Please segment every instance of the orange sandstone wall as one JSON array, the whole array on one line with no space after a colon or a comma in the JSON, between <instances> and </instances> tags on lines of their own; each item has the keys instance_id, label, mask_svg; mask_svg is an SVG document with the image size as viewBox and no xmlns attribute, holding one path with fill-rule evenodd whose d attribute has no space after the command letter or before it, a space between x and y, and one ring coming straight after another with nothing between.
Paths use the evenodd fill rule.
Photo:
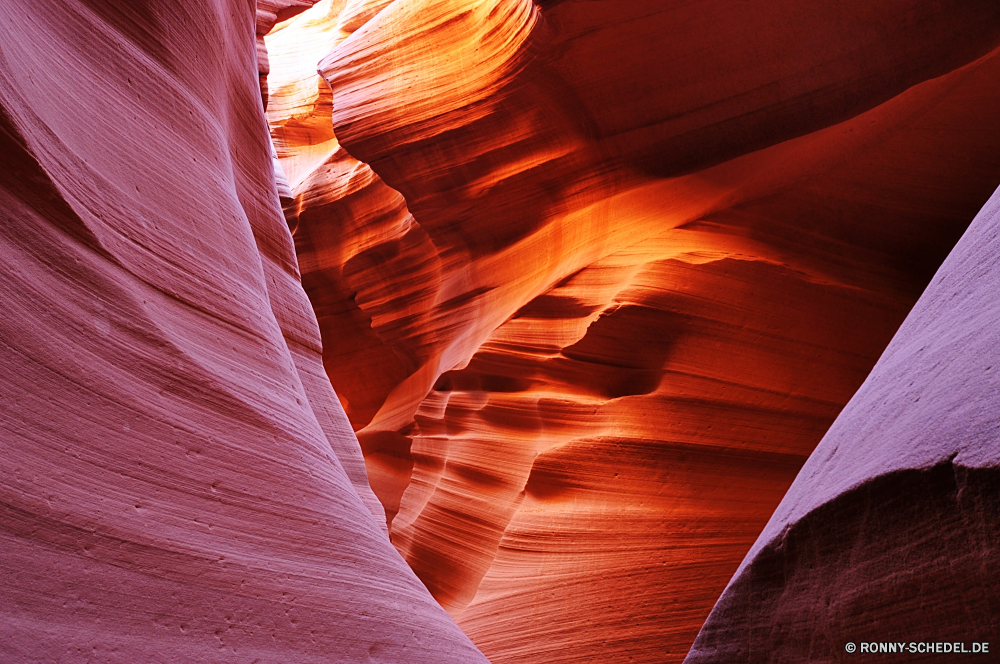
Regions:
<instances>
[{"instance_id":1,"label":"orange sandstone wall","mask_svg":"<svg viewBox=\"0 0 1000 664\"><path fill-rule=\"evenodd\" d=\"M1000 7L992 2L744 2L650 2L486 0L325 1L271 32L268 122L294 198L285 206L307 292L319 319L328 374L361 442L372 487L387 511L392 541L433 594L495 664L503 662L681 661L719 595L815 445L865 377L941 261L1000 179L1000 50Z\"/></svg>"}]
</instances>

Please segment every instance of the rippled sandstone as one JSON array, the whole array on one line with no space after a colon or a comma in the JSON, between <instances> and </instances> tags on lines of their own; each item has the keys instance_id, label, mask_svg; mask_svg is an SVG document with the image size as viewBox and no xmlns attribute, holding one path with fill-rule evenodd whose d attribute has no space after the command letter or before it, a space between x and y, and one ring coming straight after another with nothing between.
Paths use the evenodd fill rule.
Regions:
<instances>
[{"instance_id":1,"label":"rippled sandstone","mask_svg":"<svg viewBox=\"0 0 1000 664\"><path fill-rule=\"evenodd\" d=\"M838 661L848 644L894 642L907 644L903 656L879 655L891 661L911 661L915 655L930 661L954 662L957 655L931 656L910 648L936 642L961 643L961 648L974 653L972 644L989 643L995 633L1000 587L998 542L1000 518L1000 447L998 443L1000 384L997 374L1000 316L996 295L1000 282L1000 190L996 192L948 257L868 377L814 451L712 611L685 663Z\"/></svg>"},{"instance_id":2,"label":"rippled sandstone","mask_svg":"<svg viewBox=\"0 0 1000 664\"><path fill-rule=\"evenodd\" d=\"M319 327L300 282L292 239L280 209L261 99L253 4L241 1L5 0L0 6L0 453L0 660L6 662L482 662L486 661L405 564L388 540L383 509L369 488L358 443L322 369ZM269 3L276 20L290 3Z\"/></svg>"},{"instance_id":3,"label":"rippled sandstone","mask_svg":"<svg viewBox=\"0 0 1000 664\"><path fill-rule=\"evenodd\" d=\"M393 542L427 586L493 662L678 661L808 455L861 383L948 251L999 181L1000 7L991 2L778 3L694 3L479 0L325 2L272 32L268 120L294 199L286 207L306 288L320 321L326 369L362 445L372 487L387 510ZM330 88L313 76L316 61Z\"/></svg>"}]
</instances>

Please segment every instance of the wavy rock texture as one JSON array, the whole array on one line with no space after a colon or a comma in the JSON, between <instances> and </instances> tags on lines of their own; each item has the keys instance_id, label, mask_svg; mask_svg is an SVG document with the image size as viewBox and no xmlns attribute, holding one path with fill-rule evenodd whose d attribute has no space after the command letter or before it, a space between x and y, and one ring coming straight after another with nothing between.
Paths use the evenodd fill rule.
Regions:
<instances>
[{"instance_id":1,"label":"wavy rock texture","mask_svg":"<svg viewBox=\"0 0 1000 664\"><path fill-rule=\"evenodd\" d=\"M1000 193L998 189L941 268L865 382L814 451L711 614L685 662L839 661L846 642L965 642L989 642L996 632L1000 589L998 540L1000 468L1000 380L998 374L1000 311L996 296L1000 283ZM882 656L889 661L912 661L914 654ZM956 661L954 656L917 655L932 661Z\"/></svg>"},{"instance_id":2,"label":"wavy rock texture","mask_svg":"<svg viewBox=\"0 0 1000 664\"><path fill-rule=\"evenodd\" d=\"M992 2L801 3L644 2L487 0L326 1L272 31L269 124L295 200L286 206L307 291L320 320L326 369L361 443L372 487L386 509L393 542L434 595L495 664L503 662L681 661L717 598L811 451L861 383L948 251L1000 179L1000 51L1000 7ZM330 89L313 75L317 60Z\"/></svg>"},{"instance_id":3,"label":"wavy rock texture","mask_svg":"<svg viewBox=\"0 0 1000 664\"><path fill-rule=\"evenodd\" d=\"M0 656L2 662L482 662L486 661L395 552L386 535L383 509L368 487L359 446L322 370L319 328L299 280L292 240L280 211L257 81L252 6L242 0L197 2L62 0L6 0L0 7L0 328Z\"/></svg>"}]
</instances>

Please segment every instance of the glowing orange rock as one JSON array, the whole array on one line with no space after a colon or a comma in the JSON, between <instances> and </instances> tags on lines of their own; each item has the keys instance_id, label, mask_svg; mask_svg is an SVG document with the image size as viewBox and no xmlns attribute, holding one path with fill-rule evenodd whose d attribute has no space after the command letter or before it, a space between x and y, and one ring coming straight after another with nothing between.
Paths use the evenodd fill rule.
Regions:
<instances>
[{"instance_id":1,"label":"glowing orange rock","mask_svg":"<svg viewBox=\"0 0 1000 664\"><path fill-rule=\"evenodd\" d=\"M1000 8L986 1L956 8L899 0L875 8L781 1L762 13L757 5L633 3L425 0L319 5L268 37L273 57L269 122L297 200L288 208L306 288L320 316L327 370L361 441L373 489L387 509L393 542L427 586L493 662L678 661L806 457L867 374L920 292L1000 177L998 121ZM316 57L333 93L318 87L312 71Z\"/></svg>"}]
</instances>

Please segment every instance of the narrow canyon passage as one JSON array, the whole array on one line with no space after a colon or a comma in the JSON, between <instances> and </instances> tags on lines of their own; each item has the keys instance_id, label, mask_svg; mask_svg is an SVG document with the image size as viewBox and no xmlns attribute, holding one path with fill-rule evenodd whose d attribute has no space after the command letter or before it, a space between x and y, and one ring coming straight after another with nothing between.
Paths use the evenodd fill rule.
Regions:
<instances>
[{"instance_id":1,"label":"narrow canyon passage","mask_svg":"<svg viewBox=\"0 0 1000 664\"><path fill-rule=\"evenodd\" d=\"M323 1L266 36L270 59L268 123L291 192L284 209L294 235L304 282L323 332L325 367L362 445L371 486L386 509L392 542L431 591L492 662L681 661L718 597L813 449L866 376L941 262L999 181L1000 8L990 3L844 3L695 3L529 2L525 0L353 2Z\"/></svg>"},{"instance_id":2,"label":"narrow canyon passage","mask_svg":"<svg viewBox=\"0 0 1000 664\"><path fill-rule=\"evenodd\" d=\"M833 662L883 641L989 643L999 624L1000 302L1000 5L993 0L835 2L809 0L2 0L0 21L0 663L540 663L561 662Z\"/></svg>"}]
</instances>

